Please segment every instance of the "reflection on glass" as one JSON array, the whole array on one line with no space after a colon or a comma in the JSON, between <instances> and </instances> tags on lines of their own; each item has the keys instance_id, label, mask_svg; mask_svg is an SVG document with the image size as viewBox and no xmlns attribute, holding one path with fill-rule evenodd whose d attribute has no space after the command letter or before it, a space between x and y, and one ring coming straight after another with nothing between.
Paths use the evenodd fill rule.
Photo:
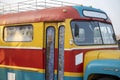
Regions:
<instances>
[{"instance_id":1,"label":"reflection on glass","mask_svg":"<svg viewBox=\"0 0 120 80\"><path fill-rule=\"evenodd\" d=\"M103 23L98 21L72 21L71 24L72 31L75 44L79 45L83 45L98 44L114 44L116 43L113 37L114 31L113 33L112 25L107 23Z\"/></svg>"},{"instance_id":2,"label":"reflection on glass","mask_svg":"<svg viewBox=\"0 0 120 80\"><path fill-rule=\"evenodd\" d=\"M84 16L91 17L100 18L107 19L107 15L105 13L93 11L85 10L83 10L83 12Z\"/></svg>"},{"instance_id":3,"label":"reflection on glass","mask_svg":"<svg viewBox=\"0 0 120 80\"><path fill-rule=\"evenodd\" d=\"M15 26L5 27L4 32L4 40L7 41L32 41L33 35L33 27L30 25L24 25L20 26Z\"/></svg>"},{"instance_id":4,"label":"reflection on glass","mask_svg":"<svg viewBox=\"0 0 120 80\"><path fill-rule=\"evenodd\" d=\"M103 23L99 22L101 23L99 23L102 35L104 44L114 44L115 42L113 38L113 30L111 25Z\"/></svg>"},{"instance_id":5,"label":"reflection on glass","mask_svg":"<svg viewBox=\"0 0 120 80\"><path fill-rule=\"evenodd\" d=\"M53 80L54 78L54 39L55 35L54 28L53 27L49 27L47 30L47 45L46 49L47 47L46 56L46 80Z\"/></svg>"},{"instance_id":6,"label":"reflection on glass","mask_svg":"<svg viewBox=\"0 0 120 80\"><path fill-rule=\"evenodd\" d=\"M58 80L63 80L64 74L64 26L61 26L59 29L59 52L58 65Z\"/></svg>"}]
</instances>

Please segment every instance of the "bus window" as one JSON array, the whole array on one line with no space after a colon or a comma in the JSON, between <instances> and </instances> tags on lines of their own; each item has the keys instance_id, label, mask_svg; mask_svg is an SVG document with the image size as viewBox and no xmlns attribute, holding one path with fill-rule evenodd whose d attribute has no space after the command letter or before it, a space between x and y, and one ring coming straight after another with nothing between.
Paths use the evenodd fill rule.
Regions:
<instances>
[{"instance_id":1,"label":"bus window","mask_svg":"<svg viewBox=\"0 0 120 80\"><path fill-rule=\"evenodd\" d=\"M72 32L75 44L78 45L85 45L100 44L114 44L116 43L113 37L114 31L113 33L112 25L110 24L100 22L96 21L72 21L71 24Z\"/></svg>"},{"instance_id":2,"label":"bus window","mask_svg":"<svg viewBox=\"0 0 120 80\"><path fill-rule=\"evenodd\" d=\"M99 23L102 35L104 44L116 43L115 42L113 36L114 33L113 32L112 26L108 24L102 23L101 22Z\"/></svg>"},{"instance_id":3,"label":"bus window","mask_svg":"<svg viewBox=\"0 0 120 80\"><path fill-rule=\"evenodd\" d=\"M89 44L93 44L94 43L93 38L94 37L93 34L93 30L90 23L89 22L85 22L73 21L71 24L72 29L74 41L76 45L82 45ZM78 30L76 30L80 32L77 32L78 34L78 36L76 36L74 35L76 32L75 28L77 24L78 28Z\"/></svg>"},{"instance_id":4,"label":"bus window","mask_svg":"<svg viewBox=\"0 0 120 80\"><path fill-rule=\"evenodd\" d=\"M4 30L4 41L12 41L10 42L17 41L22 41L23 42L28 41L32 41L33 37L33 29L32 25L20 25L22 26L18 25L20 26L6 26Z\"/></svg>"}]
</instances>

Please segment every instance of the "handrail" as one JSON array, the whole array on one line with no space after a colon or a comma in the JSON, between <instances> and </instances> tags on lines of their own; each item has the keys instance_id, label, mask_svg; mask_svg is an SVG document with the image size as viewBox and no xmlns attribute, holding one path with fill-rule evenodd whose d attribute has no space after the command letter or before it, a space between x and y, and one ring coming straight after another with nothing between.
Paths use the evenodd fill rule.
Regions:
<instances>
[{"instance_id":1,"label":"handrail","mask_svg":"<svg viewBox=\"0 0 120 80\"><path fill-rule=\"evenodd\" d=\"M46 0L39 1L37 0L27 0L27 1L15 3L9 4L4 3L0 3L1 4L3 5L0 5L0 14L15 13L21 12L29 10L32 10L41 9L53 7L66 6L76 5L80 5L81 4L74 3L66 2L55 0L48 0L50 1Z\"/></svg>"}]
</instances>

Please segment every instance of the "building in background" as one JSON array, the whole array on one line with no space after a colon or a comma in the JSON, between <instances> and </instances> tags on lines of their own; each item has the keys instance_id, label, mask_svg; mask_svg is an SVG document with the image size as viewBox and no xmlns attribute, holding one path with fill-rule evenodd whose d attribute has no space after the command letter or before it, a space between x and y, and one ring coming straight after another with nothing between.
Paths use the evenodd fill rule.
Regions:
<instances>
[{"instance_id":1,"label":"building in background","mask_svg":"<svg viewBox=\"0 0 120 80\"><path fill-rule=\"evenodd\" d=\"M0 0L0 14L4 14L5 10L4 12L5 8L5 7L9 8L8 5L9 7L9 3L8 3L4 0Z\"/></svg>"}]
</instances>

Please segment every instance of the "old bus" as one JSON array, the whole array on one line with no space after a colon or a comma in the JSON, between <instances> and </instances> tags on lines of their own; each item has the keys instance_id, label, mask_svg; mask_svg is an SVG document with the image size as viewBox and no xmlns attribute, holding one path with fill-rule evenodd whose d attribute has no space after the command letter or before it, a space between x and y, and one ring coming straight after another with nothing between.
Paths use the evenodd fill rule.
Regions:
<instances>
[{"instance_id":1,"label":"old bus","mask_svg":"<svg viewBox=\"0 0 120 80\"><path fill-rule=\"evenodd\" d=\"M113 29L112 24L109 18L105 12L99 9L91 8L93 7L77 6L67 6L65 7L48 8L46 9L38 10L15 13L0 15L0 80L120 80L120 52L116 43L115 34Z\"/></svg>"}]
</instances>

